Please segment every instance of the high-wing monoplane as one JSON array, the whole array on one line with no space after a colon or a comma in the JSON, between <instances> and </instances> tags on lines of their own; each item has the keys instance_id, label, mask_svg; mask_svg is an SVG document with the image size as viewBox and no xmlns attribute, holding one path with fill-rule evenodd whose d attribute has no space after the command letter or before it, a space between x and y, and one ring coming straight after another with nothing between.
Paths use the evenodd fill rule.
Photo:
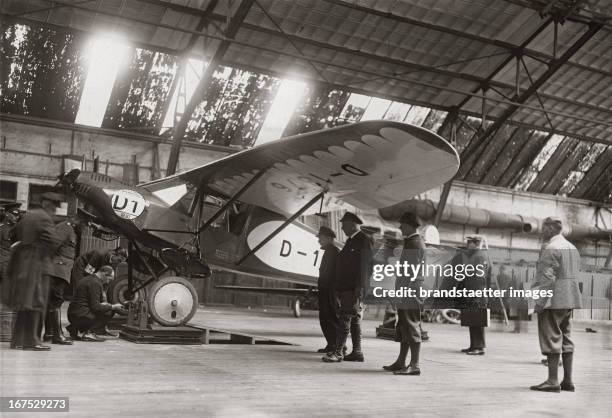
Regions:
<instances>
[{"instance_id":1,"label":"high-wing monoplane","mask_svg":"<svg viewBox=\"0 0 612 418\"><path fill-rule=\"evenodd\" d=\"M61 176L60 184L76 195L82 205L82 212L103 229L126 238L129 243L128 277L118 277L108 290L113 301L124 302L146 297L150 315L162 325L173 326L184 324L192 318L198 306L197 293L188 278L208 277L215 270L272 278L300 285L300 288L253 288L221 286L228 289L297 294L303 299L314 295L321 253L313 230L297 221L300 216L348 208L372 210L392 205L435 187L452 178L459 166L459 158L454 148L440 136L420 127L389 121L368 121L285 138L234 154L203 166L161 179L133 186L101 174L74 170Z\"/></svg>"}]
</instances>

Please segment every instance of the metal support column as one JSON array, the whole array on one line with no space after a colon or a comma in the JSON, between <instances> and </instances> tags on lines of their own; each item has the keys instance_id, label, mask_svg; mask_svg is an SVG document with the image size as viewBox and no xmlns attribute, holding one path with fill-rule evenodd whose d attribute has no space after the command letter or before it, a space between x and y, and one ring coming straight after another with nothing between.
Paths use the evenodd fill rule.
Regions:
<instances>
[{"instance_id":1,"label":"metal support column","mask_svg":"<svg viewBox=\"0 0 612 418\"><path fill-rule=\"evenodd\" d=\"M213 56L206 68L191 98L184 109L183 115L175 127L172 135L173 141L168 161L166 176L175 174L179 156L182 140L186 130L189 121L194 110L201 101L202 97L212 78L212 76L217 67L222 60L231 43L229 40L224 40L219 43ZM229 20L225 35L226 38L233 39L236 35L242 23L255 0L242 0L233 17Z\"/></svg>"}]
</instances>

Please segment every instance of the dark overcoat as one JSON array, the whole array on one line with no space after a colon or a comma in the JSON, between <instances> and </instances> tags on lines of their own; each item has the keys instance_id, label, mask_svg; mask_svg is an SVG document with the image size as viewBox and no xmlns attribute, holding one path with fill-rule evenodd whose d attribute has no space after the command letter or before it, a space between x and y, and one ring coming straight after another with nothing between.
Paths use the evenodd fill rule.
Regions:
<instances>
[{"instance_id":1,"label":"dark overcoat","mask_svg":"<svg viewBox=\"0 0 612 418\"><path fill-rule=\"evenodd\" d=\"M483 290L490 286L490 262L486 250L462 250L454 260L464 266L471 265L475 267L481 265L485 275L474 274L468 275L462 280L458 282L457 289L476 290ZM462 309L486 309L488 306L488 299L485 297L466 298L459 299L459 307Z\"/></svg>"},{"instance_id":2,"label":"dark overcoat","mask_svg":"<svg viewBox=\"0 0 612 418\"><path fill-rule=\"evenodd\" d=\"M44 210L36 208L30 211L18 222L15 228L15 234L17 243L13 246L7 271L9 282L5 303L16 310L46 310L48 295L49 281L48 277L54 272L51 257L57 248L59 241L55 233L54 224L51 217Z\"/></svg>"},{"instance_id":3,"label":"dark overcoat","mask_svg":"<svg viewBox=\"0 0 612 418\"><path fill-rule=\"evenodd\" d=\"M60 278L69 283L71 279L71 272L74 264L77 238L73 222L68 220L60 223L54 227L60 243L53 257L53 265L54 269L53 276Z\"/></svg>"}]
</instances>

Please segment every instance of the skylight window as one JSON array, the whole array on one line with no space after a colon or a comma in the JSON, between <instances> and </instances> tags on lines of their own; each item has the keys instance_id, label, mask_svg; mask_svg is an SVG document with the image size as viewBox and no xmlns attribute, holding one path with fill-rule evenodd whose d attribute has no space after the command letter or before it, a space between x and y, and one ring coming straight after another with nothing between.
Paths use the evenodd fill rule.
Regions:
<instances>
[{"instance_id":1,"label":"skylight window","mask_svg":"<svg viewBox=\"0 0 612 418\"><path fill-rule=\"evenodd\" d=\"M360 120L362 121L382 119L385 114L389 108L391 104L390 100L383 99L373 97Z\"/></svg>"},{"instance_id":2,"label":"skylight window","mask_svg":"<svg viewBox=\"0 0 612 418\"><path fill-rule=\"evenodd\" d=\"M353 123L359 121L372 100L372 97L355 93L351 93L345 105L340 117L343 121L349 123Z\"/></svg>"},{"instance_id":3,"label":"skylight window","mask_svg":"<svg viewBox=\"0 0 612 418\"><path fill-rule=\"evenodd\" d=\"M126 44L116 38L108 36L101 36L91 39L86 48L86 58L88 62L87 76L76 117L75 123L89 126L100 127L102 123L117 74L125 62L129 48Z\"/></svg>"},{"instance_id":4,"label":"skylight window","mask_svg":"<svg viewBox=\"0 0 612 418\"><path fill-rule=\"evenodd\" d=\"M602 144L594 144L577 166L576 170L571 171L569 176L567 177L559 191L559 195L570 195L574 190L578 184L595 163L600 155L604 152L607 146Z\"/></svg>"},{"instance_id":5,"label":"skylight window","mask_svg":"<svg viewBox=\"0 0 612 418\"><path fill-rule=\"evenodd\" d=\"M530 167L525 170L515 185L515 189L524 191L528 190L531 184L552 156L555 151L564 139L564 137L560 135L552 135L552 136L534 159Z\"/></svg>"},{"instance_id":6,"label":"skylight window","mask_svg":"<svg viewBox=\"0 0 612 418\"><path fill-rule=\"evenodd\" d=\"M282 81L277 93L258 135L255 145L260 145L264 143L276 140L280 138L294 111L302 99L306 88L306 83L299 81L286 79Z\"/></svg>"},{"instance_id":7,"label":"skylight window","mask_svg":"<svg viewBox=\"0 0 612 418\"><path fill-rule=\"evenodd\" d=\"M425 107L417 106L413 106L408 113L404 122L407 123L419 126L421 126L427 117L431 109Z\"/></svg>"},{"instance_id":8,"label":"skylight window","mask_svg":"<svg viewBox=\"0 0 612 418\"><path fill-rule=\"evenodd\" d=\"M404 120L412 106L408 104L399 102L393 102L386 112L383 116L384 120L396 121L400 122Z\"/></svg>"},{"instance_id":9,"label":"skylight window","mask_svg":"<svg viewBox=\"0 0 612 418\"><path fill-rule=\"evenodd\" d=\"M184 72L177 75L179 84L175 90L165 116L161 131L163 132L174 127L175 122L175 118L180 118L184 111L186 104L191 98L204 72L205 64L203 60L193 59L188 59ZM226 72L232 70L228 68Z\"/></svg>"}]
</instances>

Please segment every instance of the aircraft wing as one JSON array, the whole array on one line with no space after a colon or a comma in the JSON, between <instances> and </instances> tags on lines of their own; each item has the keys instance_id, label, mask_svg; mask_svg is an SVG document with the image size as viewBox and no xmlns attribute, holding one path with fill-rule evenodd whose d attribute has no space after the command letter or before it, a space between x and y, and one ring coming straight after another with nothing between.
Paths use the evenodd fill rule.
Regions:
<instances>
[{"instance_id":1,"label":"aircraft wing","mask_svg":"<svg viewBox=\"0 0 612 418\"><path fill-rule=\"evenodd\" d=\"M236 291L242 291L256 293L261 293L278 295L299 296L304 296L313 291L308 289L290 288L257 287L253 286L244 286L224 285L215 286L215 289L220 289Z\"/></svg>"},{"instance_id":2,"label":"aircraft wing","mask_svg":"<svg viewBox=\"0 0 612 418\"><path fill-rule=\"evenodd\" d=\"M322 191L326 191L322 211L329 211L350 205L363 210L371 210L392 205L442 184L453 177L459 166L459 157L455 150L446 140L432 132L416 126L390 121L367 121L285 138L225 157L212 163L165 178L140 185L153 192L187 183L225 197L230 197L238 191L261 170L267 170L240 197L239 201L259 206L287 216L296 212L306 203ZM316 213L321 205L316 204L304 214Z\"/></svg>"}]
</instances>

